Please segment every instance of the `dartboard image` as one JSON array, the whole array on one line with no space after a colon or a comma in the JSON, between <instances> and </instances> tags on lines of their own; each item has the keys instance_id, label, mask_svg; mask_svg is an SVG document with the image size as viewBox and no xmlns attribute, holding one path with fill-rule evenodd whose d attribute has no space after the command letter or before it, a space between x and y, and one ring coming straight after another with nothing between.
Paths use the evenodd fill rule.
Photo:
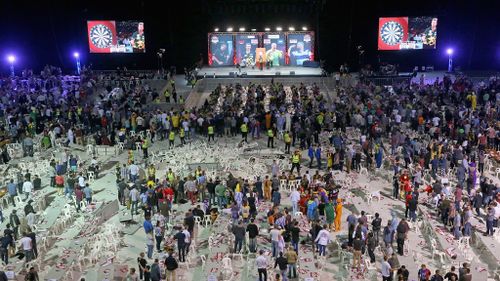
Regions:
<instances>
[{"instance_id":1,"label":"dartboard image","mask_svg":"<svg viewBox=\"0 0 500 281\"><path fill-rule=\"evenodd\" d=\"M388 45L393 46L398 44L402 42L404 34L404 30L403 26L399 23L395 21L391 21L384 23L380 30L380 36L383 42Z\"/></svg>"},{"instance_id":2,"label":"dartboard image","mask_svg":"<svg viewBox=\"0 0 500 281\"><path fill-rule=\"evenodd\" d=\"M111 30L106 26L102 24L99 24L92 27L89 33L90 38L93 44L98 48L107 48L111 46L113 41L113 34Z\"/></svg>"}]
</instances>

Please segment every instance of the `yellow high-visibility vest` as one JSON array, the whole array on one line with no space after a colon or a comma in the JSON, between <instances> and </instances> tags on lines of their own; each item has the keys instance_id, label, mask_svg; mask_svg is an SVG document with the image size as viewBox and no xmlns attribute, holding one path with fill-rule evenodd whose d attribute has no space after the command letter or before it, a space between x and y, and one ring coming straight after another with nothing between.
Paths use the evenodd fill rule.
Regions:
<instances>
[{"instance_id":1,"label":"yellow high-visibility vest","mask_svg":"<svg viewBox=\"0 0 500 281\"><path fill-rule=\"evenodd\" d=\"M274 134L272 129L269 129L268 132L268 137L273 138L274 136Z\"/></svg>"},{"instance_id":2,"label":"yellow high-visibility vest","mask_svg":"<svg viewBox=\"0 0 500 281\"><path fill-rule=\"evenodd\" d=\"M179 134L181 138L185 137L185 133L184 129L181 129L179 132Z\"/></svg>"},{"instance_id":3,"label":"yellow high-visibility vest","mask_svg":"<svg viewBox=\"0 0 500 281\"><path fill-rule=\"evenodd\" d=\"M291 139L288 133L285 133L284 138L285 143L290 143L291 141Z\"/></svg>"},{"instance_id":4,"label":"yellow high-visibility vest","mask_svg":"<svg viewBox=\"0 0 500 281\"><path fill-rule=\"evenodd\" d=\"M292 159L292 163L296 164L300 162L300 156L296 154L294 155L293 155Z\"/></svg>"},{"instance_id":5,"label":"yellow high-visibility vest","mask_svg":"<svg viewBox=\"0 0 500 281\"><path fill-rule=\"evenodd\" d=\"M172 130L169 134L169 140L172 141L175 139L175 132L173 131Z\"/></svg>"},{"instance_id":6,"label":"yellow high-visibility vest","mask_svg":"<svg viewBox=\"0 0 500 281\"><path fill-rule=\"evenodd\" d=\"M208 133L209 135L213 135L214 133L214 128L211 124L208 128Z\"/></svg>"},{"instance_id":7,"label":"yellow high-visibility vest","mask_svg":"<svg viewBox=\"0 0 500 281\"><path fill-rule=\"evenodd\" d=\"M248 132L248 129L246 123L243 123L241 126L241 132L244 133Z\"/></svg>"}]
</instances>

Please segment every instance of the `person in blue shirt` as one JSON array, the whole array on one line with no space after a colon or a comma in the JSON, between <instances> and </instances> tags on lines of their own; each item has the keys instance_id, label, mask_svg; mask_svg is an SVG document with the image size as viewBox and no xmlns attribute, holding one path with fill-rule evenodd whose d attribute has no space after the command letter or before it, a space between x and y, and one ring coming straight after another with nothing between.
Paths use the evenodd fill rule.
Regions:
<instances>
[{"instance_id":1,"label":"person in blue shirt","mask_svg":"<svg viewBox=\"0 0 500 281\"><path fill-rule=\"evenodd\" d=\"M315 150L313 146L311 146L313 145L309 146L308 152L308 156L310 159L309 169L310 168L312 168L313 160L314 160Z\"/></svg>"},{"instance_id":2,"label":"person in blue shirt","mask_svg":"<svg viewBox=\"0 0 500 281\"><path fill-rule=\"evenodd\" d=\"M175 234L173 238L177 240L177 246L179 253L178 257L180 262L185 262L186 249L186 245L185 240L186 236L183 232L183 227L180 227L178 232Z\"/></svg>"},{"instance_id":3,"label":"person in blue shirt","mask_svg":"<svg viewBox=\"0 0 500 281\"><path fill-rule=\"evenodd\" d=\"M144 222L143 225L145 233L148 234L152 232L154 228L151 222L150 217L146 217Z\"/></svg>"},{"instance_id":4,"label":"person in blue shirt","mask_svg":"<svg viewBox=\"0 0 500 281\"><path fill-rule=\"evenodd\" d=\"M279 191L278 190L274 190L272 194L272 199L274 206L279 206L280 204L281 196Z\"/></svg>"},{"instance_id":5,"label":"person in blue shirt","mask_svg":"<svg viewBox=\"0 0 500 281\"><path fill-rule=\"evenodd\" d=\"M16 207L14 197L17 196L17 185L15 184L13 179L12 178L7 186L7 189L9 194L9 198L11 201L14 207Z\"/></svg>"},{"instance_id":6,"label":"person in blue shirt","mask_svg":"<svg viewBox=\"0 0 500 281\"><path fill-rule=\"evenodd\" d=\"M317 169L321 170L321 148L322 147L318 146L315 151L315 156L318 164Z\"/></svg>"},{"instance_id":7,"label":"person in blue shirt","mask_svg":"<svg viewBox=\"0 0 500 281\"><path fill-rule=\"evenodd\" d=\"M87 203L88 204L90 204L92 201L92 189L90 188L88 182L85 186L85 189L84 187L83 192L85 196Z\"/></svg>"}]
</instances>

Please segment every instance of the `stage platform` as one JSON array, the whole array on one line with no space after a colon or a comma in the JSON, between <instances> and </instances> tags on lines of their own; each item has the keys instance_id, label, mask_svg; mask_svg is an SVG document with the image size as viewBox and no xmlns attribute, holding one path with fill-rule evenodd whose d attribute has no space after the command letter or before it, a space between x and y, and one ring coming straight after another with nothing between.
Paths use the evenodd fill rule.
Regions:
<instances>
[{"instance_id":1,"label":"stage platform","mask_svg":"<svg viewBox=\"0 0 500 281\"><path fill-rule=\"evenodd\" d=\"M203 66L198 72L197 77L200 78L206 77L215 78L242 77L313 77L320 77L322 74L322 69L318 67L288 66L271 67L270 69L265 68L262 70L255 68L254 69L245 67L239 71L235 66L225 67L217 67Z\"/></svg>"}]
</instances>

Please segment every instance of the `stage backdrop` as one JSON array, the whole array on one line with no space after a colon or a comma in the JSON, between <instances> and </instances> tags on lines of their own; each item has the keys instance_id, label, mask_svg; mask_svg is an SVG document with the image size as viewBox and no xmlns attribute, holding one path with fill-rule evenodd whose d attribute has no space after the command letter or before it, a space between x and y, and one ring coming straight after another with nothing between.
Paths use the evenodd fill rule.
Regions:
<instances>
[{"instance_id":1,"label":"stage backdrop","mask_svg":"<svg viewBox=\"0 0 500 281\"><path fill-rule=\"evenodd\" d=\"M210 33L209 36L209 55L208 62L210 66L229 66L234 65L234 53L233 38L233 34L225 33Z\"/></svg>"},{"instance_id":2,"label":"stage backdrop","mask_svg":"<svg viewBox=\"0 0 500 281\"><path fill-rule=\"evenodd\" d=\"M259 33L253 33L243 34L239 33L235 35L236 48L236 52L235 63L244 66L251 66L255 65L256 58L255 56L256 52L255 52L259 45L260 37Z\"/></svg>"},{"instance_id":3,"label":"stage backdrop","mask_svg":"<svg viewBox=\"0 0 500 281\"><path fill-rule=\"evenodd\" d=\"M87 21L87 25L89 48L90 53L145 53L145 44L144 23L141 21L125 21L100 20L96 21Z\"/></svg>"},{"instance_id":4,"label":"stage backdrop","mask_svg":"<svg viewBox=\"0 0 500 281\"><path fill-rule=\"evenodd\" d=\"M378 50L402 50L435 49L437 41L437 29L438 19L435 17L390 17L386 18L379 18L378 37Z\"/></svg>"},{"instance_id":5,"label":"stage backdrop","mask_svg":"<svg viewBox=\"0 0 500 281\"><path fill-rule=\"evenodd\" d=\"M287 32L287 65L293 65L302 66L304 61L314 61L314 32Z\"/></svg>"},{"instance_id":6,"label":"stage backdrop","mask_svg":"<svg viewBox=\"0 0 500 281\"><path fill-rule=\"evenodd\" d=\"M273 66L285 65L286 49L286 42L285 33L263 33L263 45L266 51L267 55L273 62Z\"/></svg>"}]
</instances>

